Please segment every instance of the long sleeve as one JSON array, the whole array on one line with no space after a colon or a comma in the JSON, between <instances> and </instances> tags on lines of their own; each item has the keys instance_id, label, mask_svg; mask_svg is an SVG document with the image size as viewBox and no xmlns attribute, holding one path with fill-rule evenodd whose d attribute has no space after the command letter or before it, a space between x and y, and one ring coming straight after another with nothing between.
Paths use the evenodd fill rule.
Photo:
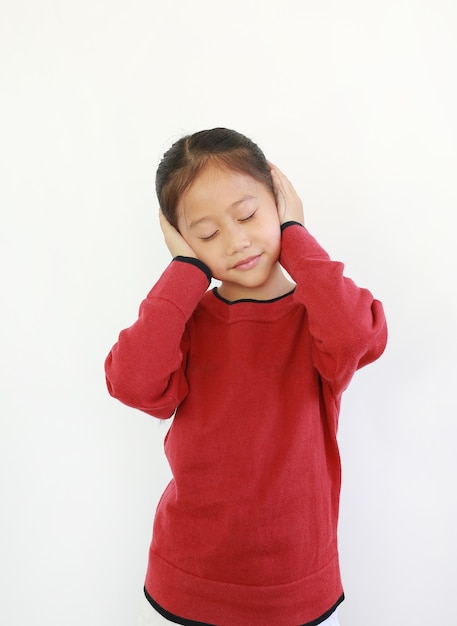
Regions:
<instances>
[{"instance_id":1,"label":"long sleeve","mask_svg":"<svg viewBox=\"0 0 457 626\"><path fill-rule=\"evenodd\" d=\"M383 352L387 339L387 327L382 305L368 290L357 287L353 281L343 275L344 264L331 260L325 251L304 227L294 223L285 225L282 236L282 246L280 262L297 284L295 298L306 306L310 330L313 340L313 361L320 374L331 386L335 394L339 395L348 385L355 371L359 368L377 359Z\"/></svg>"},{"instance_id":2,"label":"long sleeve","mask_svg":"<svg viewBox=\"0 0 457 626\"><path fill-rule=\"evenodd\" d=\"M139 409L159 418L169 418L187 394L188 388L184 370L187 347L186 324L208 287L209 271L201 262L178 256L168 267L141 304L138 320L130 327L120 332L118 341L113 347L105 362L106 381L109 393L126 405Z\"/></svg>"}]
</instances>

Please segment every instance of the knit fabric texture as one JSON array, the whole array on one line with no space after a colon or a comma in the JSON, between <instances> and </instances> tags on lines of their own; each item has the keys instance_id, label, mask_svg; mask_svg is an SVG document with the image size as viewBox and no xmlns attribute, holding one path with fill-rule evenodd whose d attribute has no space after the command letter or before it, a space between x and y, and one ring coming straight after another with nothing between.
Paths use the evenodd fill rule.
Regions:
<instances>
[{"instance_id":1,"label":"knit fabric texture","mask_svg":"<svg viewBox=\"0 0 457 626\"><path fill-rule=\"evenodd\" d=\"M343 596L338 557L337 529L341 476L337 431L341 397L356 370L380 357L388 338L382 304L344 275L342 263L334 262L305 228L294 223L283 230L280 262L297 285L291 293L271 301L242 300L229 304L214 290L208 291L208 273L199 263L181 259L174 259L140 306L139 319L121 334L105 362L109 393L124 403L159 418L175 417L165 439L165 451L173 476L157 507L145 586L148 595L164 610L188 623L197 622L222 626L285 626L321 623Z\"/></svg>"}]
</instances>

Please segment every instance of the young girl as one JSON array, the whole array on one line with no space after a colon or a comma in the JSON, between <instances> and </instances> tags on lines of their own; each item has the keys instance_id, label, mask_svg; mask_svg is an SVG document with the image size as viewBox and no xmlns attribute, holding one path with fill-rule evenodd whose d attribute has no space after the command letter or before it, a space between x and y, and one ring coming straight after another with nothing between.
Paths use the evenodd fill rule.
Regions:
<instances>
[{"instance_id":1,"label":"young girl","mask_svg":"<svg viewBox=\"0 0 457 626\"><path fill-rule=\"evenodd\" d=\"M287 626L337 624L336 609L344 598L338 562L337 529L340 487L340 462L336 437L341 396L357 369L379 358L386 344L386 325L381 303L343 275L343 264L332 261L304 226L302 204L290 182L246 136L220 127L181 138L170 148L159 165L156 181L162 231L173 260L141 305L138 321L121 333L106 361L107 386L112 396L159 419L175 417L165 440L165 452L174 476L157 506L144 591L148 608L142 624L174 623L226 626ZM220 281L220 287L207 290L212 276Z\"/></svg>"}]
</instances>

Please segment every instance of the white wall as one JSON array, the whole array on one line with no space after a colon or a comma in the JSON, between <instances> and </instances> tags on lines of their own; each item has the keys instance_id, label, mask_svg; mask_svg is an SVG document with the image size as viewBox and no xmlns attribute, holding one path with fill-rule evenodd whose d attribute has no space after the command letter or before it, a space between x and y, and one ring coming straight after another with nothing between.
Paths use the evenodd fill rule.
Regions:
<instances>
[{"instance_id":1,"label":"white wall","mask_svg":"<svg viewBox=\"0 0 457 626\"><path fill-rule=\"evenodd\" d=\"M154 507L169 474L161 450L166 427L110 399L104 387L103 360L120 330L135 320L138 304L169 261L157 224L153 174L162 152L182 133L223 124L251 135L292 180L305 201L307 225L334 258L346 261L347 273L385 302L391 340L383 358L356 376L343 404L340 437L344 470L341 523L341 556L347 599L341 610L342 626L393 626L455 623L454 590L456 579L456 324L457 320L455 230L457 155L456 110L457 6L453 0L366 1L294 0L171 1L125 0L34 1L3 0L0 6L1 293L0 578L0 623L5 625L134 626L142 587Z\"/></svg>"}]
</instances>

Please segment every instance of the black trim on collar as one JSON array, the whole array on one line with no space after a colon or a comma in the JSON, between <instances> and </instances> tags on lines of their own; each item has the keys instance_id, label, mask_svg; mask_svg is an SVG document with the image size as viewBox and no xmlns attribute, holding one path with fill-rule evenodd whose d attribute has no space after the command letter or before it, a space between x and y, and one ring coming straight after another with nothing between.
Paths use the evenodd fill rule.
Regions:
<instances>
[{"instance_id":1,"label":"black trim on collar","mask_svg":"<svg viewBox=\"0 0 457 626\"><path fill-rule=\"evenodd\" d=\"M269 304L275 302L284 298L290 295L295 292L295 287L288 292L282 295L272 299L266 300L260 300L247 298L245 299L241 299L230 301L226 299L218 293L218 288L214 287L212 290L213 294L221 301L228 305L232 305L240 303L248 303L265 304Z\"/></svg>"}]
</instances>

